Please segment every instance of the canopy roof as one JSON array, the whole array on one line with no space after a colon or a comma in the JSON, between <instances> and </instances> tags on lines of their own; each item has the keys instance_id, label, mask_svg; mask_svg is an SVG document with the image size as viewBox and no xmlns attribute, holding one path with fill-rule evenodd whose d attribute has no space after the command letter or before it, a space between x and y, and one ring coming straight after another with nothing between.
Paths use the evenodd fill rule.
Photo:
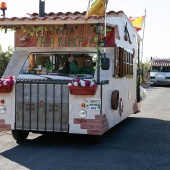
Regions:
<instances>
[{"instance_id":1,"label":"canopy roof","mask_svg":"<svg viewBox=\"0 0 170 170\"><path fill-rule=\"evenodd\" d=\"M151 66L165 66L163 67L167 66L170 66L170 59L153 59L151 62Z\"/></svg>"}]
</instances>

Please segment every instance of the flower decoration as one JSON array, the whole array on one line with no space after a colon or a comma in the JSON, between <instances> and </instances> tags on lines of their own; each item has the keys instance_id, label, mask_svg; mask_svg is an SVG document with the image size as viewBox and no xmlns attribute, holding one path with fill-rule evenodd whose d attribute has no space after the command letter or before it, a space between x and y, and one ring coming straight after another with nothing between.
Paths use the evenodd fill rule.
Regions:
<instances>
[{"instance_id":1,"label":"flower decoration","mask_svg":"<svg viewBox=\"0 0 170 170\"><path fill-rule=\"evenodd\" d=\"M15 77L13 76L10 76L2 78L0 80L0 86L12 85L16 83Z\"/></svg>"},{"instance_id":2,"label":"flower decoration","mask_svg":"<svg viewBox=\"0 0 170 170\"><path fill-rule=\"evenodd\" d=\"M68 86L76 86L89 87L96 87L97 85L95 82L95 80L86 80L78 79L79 78L72 80L69 81Z\"/></svg>"}]
</instances>

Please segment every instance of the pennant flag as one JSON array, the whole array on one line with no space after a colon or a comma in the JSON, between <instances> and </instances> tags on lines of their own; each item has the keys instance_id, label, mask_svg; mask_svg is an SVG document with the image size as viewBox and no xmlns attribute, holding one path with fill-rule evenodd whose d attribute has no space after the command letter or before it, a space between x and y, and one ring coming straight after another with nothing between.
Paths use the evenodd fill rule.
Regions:
<instances>
[{"instance_id":1,"label":"pennant flag","mask_svg":"<svg viewBox=\"0 0 170 170\"><path fill-rule=\"evenodd\" d=\"M141 30L142 28L145 17L146 16L141 16L143 17L129 17L129 19L132 24L136 30L137 31Z\"/></svg>"},{"instance_id":2,"label":"pennant flag","mask_svg":"<svg viewBox=\"0 0 170 170\"><path fill-rule=\"evenodd\" d=\"M91 0L91 4L90 2L89 5L86 15L86 19L87 18L94 15L97 16L104 16L105 12L105 2L107 6L108 0Z\"/></svg>"}]
</instances>

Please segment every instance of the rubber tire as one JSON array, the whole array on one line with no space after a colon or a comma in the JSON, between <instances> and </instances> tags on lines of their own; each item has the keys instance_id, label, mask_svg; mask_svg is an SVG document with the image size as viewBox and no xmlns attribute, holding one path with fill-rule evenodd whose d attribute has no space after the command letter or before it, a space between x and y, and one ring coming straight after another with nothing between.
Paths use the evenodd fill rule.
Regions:
<instances>
[{"instance_id":1,"label":"rubber tire","mask_svg":"<svg viewBox=\"0 0 170 170\"><path fill-rule=\"evenodd\" d=\"M112 93L111 98L111 108L115 110L119 109L118 108L119 102L119 91L118 90L114 90Z\"/></svg>"},{"instance_id":2,"label":"rubber tire","mask_svg":"<svg viewBox=\"0 0 170 170\"><path fill-rule=\"evenodd\" d=\"M21 141L26 140L27 136L28 138L29 132L28 131L24 131L20 130L22 131L16 130L12 130L12 134L13 138L17 141Z\"/></svg>"}]
</instances>

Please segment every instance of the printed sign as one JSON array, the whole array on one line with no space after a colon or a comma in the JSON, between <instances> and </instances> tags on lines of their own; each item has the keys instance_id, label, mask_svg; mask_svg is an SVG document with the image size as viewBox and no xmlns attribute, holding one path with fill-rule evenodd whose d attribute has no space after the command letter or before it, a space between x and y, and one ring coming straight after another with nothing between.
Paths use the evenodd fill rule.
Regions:
<instances>
[{"instance_id":1,"label":"printed sign","mask_svg":"<svg viewBox=\"0 0 170 170\"><path fill-rule=\"evenodd\" d=\"M96 110L100 110L101 108L101 99L85 99L85 109Z\"/></svg>"},{"instance_id":2,"label":"printed sign","mask_svg":"<svg viewBox=\"0 0 170 170\"><path fill-rule=\"evenodd\" d=\"M16 29L15 36L15 46L18 47L88 47L96 47L97 43L96 40L97 36L96 31L96 25L86 24L82 24L80 25L56 25L36 26L23 26L19 29Z\"/></svg>"},{"instance_id":3,"label":"printed sign","mask_svg":"<svg viewBox=\"0 0 170 170\"><path fill-rule=\"evenodd\" d=\"M96 47L97 45L97 40L98 38L103 41L104 37L104 34L100 34L99 38L96 32L96 24L67 24L69 25L66 24L62 25L44 25L42 26L26 25L19 27L16 28L15 35L15 47ZM106 43L106 47L113 47L115 42L114 43L115 37L115 30L108 27L107 28Z\"/></svg>"}]
</instances>

